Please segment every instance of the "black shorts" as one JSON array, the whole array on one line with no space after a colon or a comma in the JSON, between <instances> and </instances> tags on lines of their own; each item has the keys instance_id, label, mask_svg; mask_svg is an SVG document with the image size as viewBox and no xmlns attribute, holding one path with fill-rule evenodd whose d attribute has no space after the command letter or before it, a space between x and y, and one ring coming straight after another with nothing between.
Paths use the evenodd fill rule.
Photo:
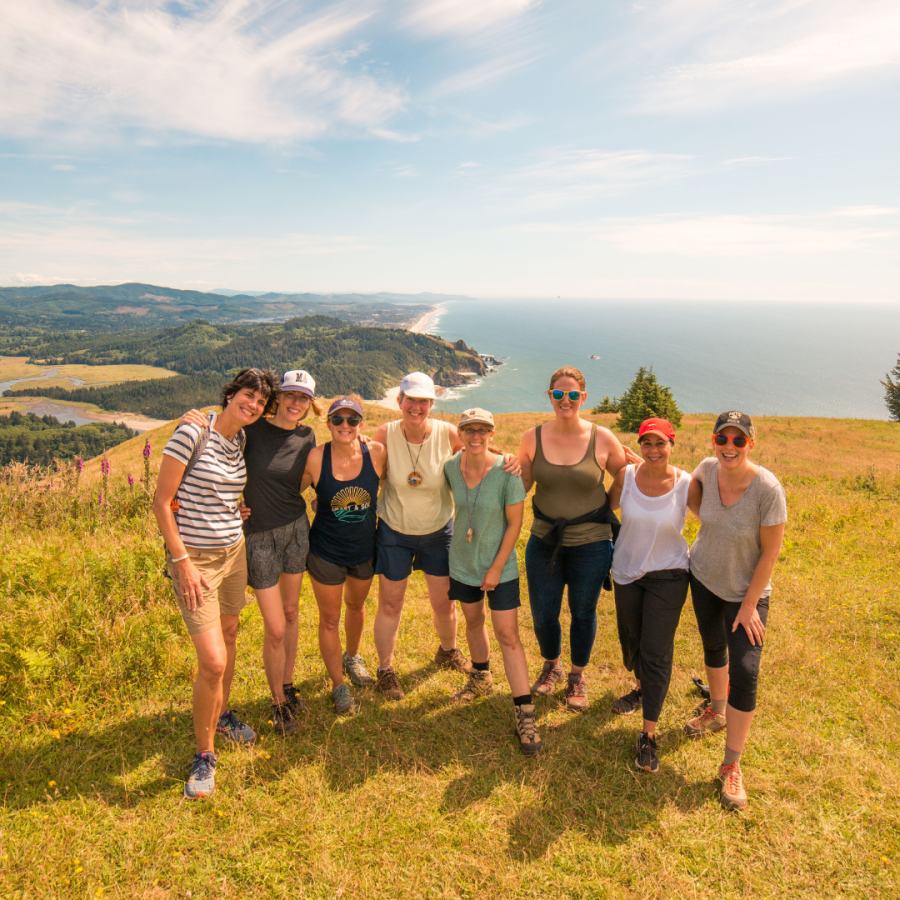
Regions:
<instances>
[{"instance_id":1,"label":"black shorts","mask_svg":"<svg viewBox=\"0 0 900 900\"><path fill-rule=\"evenodd\" d=\"M248 575L248 583L254 590L265 589L278 585L280 574L300 574L306 570L307 555L309 550L309 521L305 514L298 519L283 526L260 532L248 534L245 538Z\"/></svg>"},{"instance_id":2,"label":"black shorts","mask_svg":"<svg viewBox=\"0 0 900 900\"><path fill-rule=\"evenodd\" d=\"M310 552L308 556L307 570L311 578L320 584L333 586L343 584L348 577L360 580L371 579L375 573L373 558L359 564L347 566L339 565L323 559Z\"/></svg>"},{"instance_id":3,"label":"black shorts","mask_svg":"<svg viewBox=\"0 0 900 900\"><path fill-rule=\"evenodd\" d=\"M503 611L515 609L521 606L519 586L519 577L515 579L499 583L495 589L487 592L488 608L493 611ZM484 599L485 593L480 587L471 585L458 581L451 576L450 580L449 599L463 603L478 603Z\"/></svg>"},{"instance_id":4,"label":"black shorts","mask_svg":"<svg viewBox=\"0 0 900 900\"><path fill-rule=\"evenodd\" d=\"M425 535L408 535L391 529L383 520L379 520L376 535L376 573L384 576L391 581L401 581L407 578L413 569L422 571L427 575L449 577L449 549L453 534L453 520L451 519L441 530Z\"/></svg>"}]
</instances>

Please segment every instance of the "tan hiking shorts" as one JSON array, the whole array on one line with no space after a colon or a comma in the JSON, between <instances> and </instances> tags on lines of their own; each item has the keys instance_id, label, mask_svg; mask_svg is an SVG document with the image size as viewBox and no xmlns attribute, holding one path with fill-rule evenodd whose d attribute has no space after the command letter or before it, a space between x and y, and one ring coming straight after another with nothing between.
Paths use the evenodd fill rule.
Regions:
<instances>
[{"instance_id":1,"label":"tan hiking shorts","mask_svg":"<svg viewBox=\"0 0 900 900\"><path fill-rule=\"evenodd\" d=\"M180 610L190 635L203 633L217 626L221 615L238 615L248 602L246 593L247 583L247 566L244 536L227 548L185 548L193 564L210 585L203 592L203 604L193 611L182 604L178 569L171 559L171 555L167 553L166 558L167 569L171 577Z\"/></svg>"}]
</instances>

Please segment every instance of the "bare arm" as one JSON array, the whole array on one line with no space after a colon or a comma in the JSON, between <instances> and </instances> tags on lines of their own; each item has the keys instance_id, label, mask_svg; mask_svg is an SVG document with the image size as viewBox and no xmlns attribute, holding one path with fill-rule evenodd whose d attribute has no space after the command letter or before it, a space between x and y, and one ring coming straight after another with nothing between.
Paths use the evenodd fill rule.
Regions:
<instances>
[{"instance_id":1,"label":"bare arm","mask_svg":"<svg viewBox=\"0 0 900 900\"><path fill-rule=\"evenodd\" d=\"M300 487L300 493L302 493L311 486L317 485L321 472L322 457L324 445L313 447L308 454Z\"/></svg>"},{"instance_id":2,"label":"bare arm","mask_svg":"<svg viewBox=\"0 0 900 900\"><path fill-rule=\"evenodd\" d=\"M367 448L370 454L373 465L379 477L380 481L384 480L386 473L386 468L387 456L386 447L380 443L372 440L367 443Z\"/></svg>"},{"instance_id":3,"label":"bare arm","mask_svg":"<svg viewBox=\"0 0 900 900\"><path fill-rule=\"evenodd\" d=\"M698 478L692 477L689 488L687 504L688 508L693 514L699 518L700 508L702 502L703 492L703 484Z\"/></svg>"},{"instance_id":4,"label":"bare arm","mask_svg":"<svg viewBox=\"0 0 900 900\"><path fill-rule=\"evenodd\" d=\"M519 452L519 461L521 465L521 476L526 492L530 491L534 484L533 467L533 463L536 447L535 429L530 427L523 436Z\"/></svg>"},{"instance_id":5,"label":"bare arm","mask_svg":"<svg viewBox=\"0 0 900 900\"><path fill-rule=\"evenodd\" d=\"M522 527L524 512L524 500L514 504L506 505L505 510L508 523L499 549L494 561L484 577L481 586L481 590L487 591L495 589L500 582L502 570L514 549L517 540Z\"/></svg>"},{"instance_id":6,"label":"bare arm","mask_svg":"<svg viewBox=\"0 0 900 900\"><path fill-rule=\"evenodd\" d=\"M625 468L621 468L616 475L612 484L608 490L607 495L610 506L613 511L618 510L620 506L621 493L624 485Z\"/></svg>"},{"instance_id":7,"label":"bare arm","mask_svg":"<svg viewBox=\"0 0 900 900\"><path fill-rule=\"evenodd\" d=\"M769 582L780 552L786 524L782 523L777 525L760 527L760 535L761 555L731 631L736 631L739 625L743 626L752 644L762 643L765 628L757 612L757 607L761 594Z\"/></svg>"},{"instance_id":8,"label":"bare arm","mask_svg":"<svg viewBox=\"0 0 900 900\"><path fill-rule=\"evenodd\" d=\"M182 602L189 610L194 610L203 605L202 589L210 587L208 581L201 575L187 555L187 550L180 535L171 506L182 480L187 465L172 457L164 454L161 462L153 504L153 510L167 548L178 571L182 595Z\"/></svg>"},{"instance_id":9,"label":"bare arm","mask_svg":"<svg viewBox=\"0 0 900 900\"><path fill-rule=\"evenodd\" d=\"M627 463L625 451L616 436L608 429L598 426L597 433L600 439L596 443L596 456L599 464L614 478Z\"/></svg>"},{"instance_id":10,"label":"bare arm","mask_svg":"<svg viewBox=\"0 0 900 900\"><path fill-rule=\"evenodd\" d=\"M449 440L452 454L455 454L464 448L456 425L450 424L449 429Z\"/></svg>"}]
</instances>

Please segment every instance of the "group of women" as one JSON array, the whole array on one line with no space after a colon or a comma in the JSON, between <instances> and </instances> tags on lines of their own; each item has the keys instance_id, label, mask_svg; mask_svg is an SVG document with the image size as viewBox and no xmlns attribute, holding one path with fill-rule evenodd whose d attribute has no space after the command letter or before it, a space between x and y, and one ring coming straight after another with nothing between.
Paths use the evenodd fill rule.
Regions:
<instances>
[{"instance_id":1,"label":"group of women","mask_svg":"<svg viewBox=\"0 0 900 900\"><path fill-rule=\"evenodd\" d=\"M309 372L287 371L279 383L270 372L245 368L223 389L221 414L188 413L164 449L154 508L167 548L167 567L199 662L193 704L197 750L185 788L187 799L209 796L214 790L215 737L248 744L257 736L228 706L237 631L247 583L254 589L264 624L263 662L273 701L272 726L284 736L296 730L304 704L292 682L298 642L298 605L303 572L308 571L319 612L319 647L329 675L336 714L353 714L359 706L347 683L374 686L387 701L405 697L394 658L409 574L423 571L438 641L434 663L468 676L453 702L468 702L493 691L485 601L512 694L517 745L529 757L541 751L534 698L551 695L562 681L566 708L576 713L589 707L585 673L596 637L599 593L612 582L623 661L636 686L612 704L618 715L643 710L643 726L635 746L635 766L644 772L658 772L656 729L672 674L675 634L689 586L704 652L710 696L683 728L691 738L726 732L720 795L726 809L746 807L740 760L753 719L772 574L787 520L784 492L774 475L750 461L756 433L750 417L736 410L721 414L714 425L711 455L690 474L671 465L676 433L665 419L649 418L638 431L639 455L621 445L615 435L580 416L588 395L582 372L566 366L553 373L548 391L554 418L525 432L518 457L493 450L494 416L482 408L465 411L456 426L430 416L436 392L430 377L417 371L402 379L397 400L401 417L380 427L371 440L359 434L365 411L357 396L338 397L325 414L331 441L320 447L303 418L322 413ZM543 666L532 685L518 628L519 574L515 546L522 526L526 493L534 486L533 523L525 554L528 595ZM373 679L360 652L368 591L376 574L380 578L373 640L379 663ZM570 610L568 674L563 668L560 618L564 593ZM690 552L682 533L688 508L702 523ZM462 608L470 662L457 645L457 600ZM315 488L315 516L310 529L302 491ZM606 472L614 479L608 493L603 485Z\"/></svg>"}]
</instances>

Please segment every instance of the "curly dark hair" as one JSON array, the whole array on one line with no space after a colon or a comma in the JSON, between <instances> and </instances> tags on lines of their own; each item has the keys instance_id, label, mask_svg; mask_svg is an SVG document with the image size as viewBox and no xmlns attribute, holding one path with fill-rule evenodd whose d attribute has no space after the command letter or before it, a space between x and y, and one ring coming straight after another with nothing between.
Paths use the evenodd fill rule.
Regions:
<instances>
[{"instance_id":1,"label":"curly dark hair","mask_svg":"<svg viewBox=\"0 0 900 900\"><path fill-rule=\"evenodd\" d=\"M239 371L230 382L221 388L221 403L223 411L233 396L241 390L246 389L259 392L267 401L263 415L270 415L274 412L278 387L278 380L275 374L270 370L262 370L255 368L246 368Z\"/></svg>"}]
</instances>

